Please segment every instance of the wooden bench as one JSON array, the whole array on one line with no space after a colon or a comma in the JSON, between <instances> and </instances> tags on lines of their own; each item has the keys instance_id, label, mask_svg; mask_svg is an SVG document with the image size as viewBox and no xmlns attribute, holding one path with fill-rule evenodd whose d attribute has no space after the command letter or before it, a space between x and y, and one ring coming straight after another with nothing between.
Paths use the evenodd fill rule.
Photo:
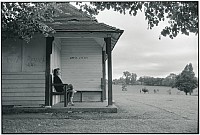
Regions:
<instances>
[{"instance_id":1,"label":"wooden bench","mask_svg":"<svg viewBox=\"0 0 200 135\"><path fill-rule=\"evenodd\" d=\"M80 96L82 96L80 97L81 99L80 100L81 102L83 101L83 98L82 98L83 97L83 94L82 93L85 92L84 90L76 90L77 92L80 92L81 95ZM87 92L87 91L86 91Z\"/></svg>"},{"instance_id":2,"label":"wooden bench","mask_svg":"<svg viewBox=\"0 0 200 135\"><path fill-rule=\"evenodd\" d=\"M76 90L78 94L79 91L80 95L80 102L83 102L83 93L86 92L102 92L100 91L95 91L91 90L93 91L85 90ZM103 102L103 99L101 94L101 102Z\"/></svg>"},{"instance_id":3,"label":"wooden bench","mask_svg":"<svg viewBox=\"0 0 200 135\"><path fill-rule=\"evenodd\" d=\"M67 107L67 105L69 101L69 91L68 93L67 88L68 84L51 84L50 97L51 97L50 102L51 102L51 106L52 106L53 100L53 96L56 95L64 95L64 107ZM63 86L64 88L64 92L54 92L53 89L54 86Z\"/></svg>"},{"instance_id":4,"label":"wooden bench","mask_svg":"<svg viewBox=\"0 0 200 135\"><path fill-rule=\"evenodd\" d=\"M52 83L52 79L50 79L50 85L51 83L50 90L50 104L52 107L53 100L53 96L56 95L64 95L64 107L67 107L67 105L69 102L69 91L68 93L67 88L68 84L54 84ZM80 93L80 100L82 103L83 99L83 93L86 92L96 92L98 91L94 91L82 90L75 90ZM57 92L53 91L54 87L53 89L54 86L64 86L64 92ZM101 100L103 103L103 97L102 99L103 95L101 95ZM50 78L53 78L51 76L50 74Z\"/></svg>"}]
</instances>

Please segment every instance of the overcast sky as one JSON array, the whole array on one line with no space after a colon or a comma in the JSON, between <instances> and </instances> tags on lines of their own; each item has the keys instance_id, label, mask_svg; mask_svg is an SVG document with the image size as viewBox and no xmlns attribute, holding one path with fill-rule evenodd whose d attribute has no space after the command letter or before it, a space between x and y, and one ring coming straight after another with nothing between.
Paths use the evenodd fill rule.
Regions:
<instances>
[{"instance_id":1,"label":"overcast sky","mask_svg":"<svg viewBox=\"0 0 200 135\"><path fill-rule=\"evenodd\" d=\"M144 18L144 13L139 12L136 16L130 16L129 14L125 15L110 10L101 11L97 17L98 22L102 22L109 25L113 26L122 30L124 30L124 32L117 43L113 51L112 60L113 58L113 80L122 76L124 71L128 71L131 73L136 73L138 77L143 76L161 77L165 77L172 73L179 74L184 68L187 64L192 63L194 70L196 76L197 76L198 62L198 35L190 34L190 36L182 35L178 35L175 39L171 39L168 37L161 37L161 40L159 40L160 31L167 25L165 21L157 27L153 28L152 30L148 30L147 22Z\"/></svg>"}]
</instances>

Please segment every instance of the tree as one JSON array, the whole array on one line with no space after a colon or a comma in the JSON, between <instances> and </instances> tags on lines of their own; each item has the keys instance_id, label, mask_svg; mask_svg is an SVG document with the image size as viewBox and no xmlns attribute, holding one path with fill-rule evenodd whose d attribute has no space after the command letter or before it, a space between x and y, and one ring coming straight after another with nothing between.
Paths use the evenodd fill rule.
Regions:
<instances>
[{"instance_id":1,"label":"tree","mask_svg":"<svg viewBox=\"0 0 200 135\"><path fill-rule=\"evenodd\" d=\"M166 86L170 86L173 87L175 83L176 74L172 73L171 74L167 76L167 77L163 79L162 84L162 85Z\"/></svg>"},{"instance_id":2,"label":"tree","mask_svg":"<svg viewBox=\"0 0 200 135\"><path fill-rule=\"evenodd\" d=\"M168 18L170 26L166 26L161 32L161 35L166 36L168 36L173 39L175 37L181 32L182 34L189 35L190 31L192 33L198 34L198 1L186 1L188 2L183 1L179 2L175 1L161 1L145 2L141 2L137 1L135 2L90 2L91 6L87 5L88 4L76 3L82 8L80 9L92 15L96 15L101 11L102 11L106 9L114 9L112 10L125 14L127 10L129 14L134 16L137 15L138 11L144 12L145 16L145 18L148 22L149 29L151 29L155 26L158 26L159 22L164 20Z\"/></svg>"},{"instance_id":3,"label":"tree","mask_svg":"<svg viewBox=\"0 0 200 135\"><path fill-rule=\"evenodd\" d=\"M50 33L54 33L55 32L52 28L47 26L44 22L50 22L54 20L51 18L59 14L56 14L62 11L59 8L60 4L52 3L25 3L13 2L7 3L9 2L2 2L1 5L2 33L2 38L3 40L9 38L19 38L24 40L28 42L31 39L35 32L38 32L44 34L44 36L48 36Z\"/></svg>"},{"instance_id":4,"label":"tree","mask_svg":"<svg viewBox=\"0 0 200 135\"><path fill-rule=\"evenodd\" d=\"M159 22L164 21L167 17L170 21L169 22L170 26L166 26L161 32L161 35L168 36L172 38L176 37L178 33L183 33L181 34L189 35L189 33L193 33L198 34L198 1L186 1L188 2L183 1L179 2L175 1L163 1L145 2L141 2L134 2L90 2L90 4L86 4L79 2L77 2L81 10L88 13L92 15L96 15L100 11L107 9L114 9L114 11L125 14L127 12L131 15L135 16L140 11L144 12L146 21L147 20L149 28L151 30L154 26L158 26ZM62 12L59 6L65 6L65 3L45 2L36 3L2 2L1 4L2 34L2 38L5 39L11 37L19 38L24 40L29 41L35 32L40 32L47 36L51 33L56 32L52 28L47 26L45 23L47 21L53 21L53 16L58 15L55 13Z\"/></svg>"},{"instance_id":5,"label":"tree","mask_svg":"<svg viewBox=\"0 0 200 135\"><path fill-rule=\"evenodd\" d=\"M122 77L118 78L120 79L115 79L113 80L113 84L123 84L125 81L126 80Z\"/></svg>"},{"instance_id":6,"label":"tree","mask_svg":"<svg viewBox=\"0 0 200 135\"><path fill-rule=\"evenodd\" d=\"M191 94L196 87L197 89L198 83L196 76L195 78L195 73L193 72L193 68L191 63L187 65L186 66L184 69L176 78L174 87L181 91L184 91L187 96L187 93L190 93L191 96Z\"/></svg>"},{"instance_id":7,"label":"tree","mask_svg":"<svg viewBox=\"0 0 200 135\"><path fill-rule=\"evenodd\" d=\"M131 73L130 83L133 85L133 83L134 85L137 79L137 74L135 73Z\"/></svg>"},{"instance_id":8,"label":"tree","mask_svg":"<svg viewBox=\"0 0 200 135\"><path fill-rule=\"evenodd\" d=\"M124 72L123 73L124 77L125 75L125 82L126 84L130 84L131 74L130 72L126 71Z\"/></svg>"},{"instance_id":9,"label":"tree","mask_svg":"<svg viewBox=\"0 0 200 135\"><path fill-rule=\"evenodd\" d=\"M142 76L144 77L140 77L138 81L141 82L142 85L156 86L161 86L162 84L163 78L157 78L159 77L156 78L148 76Z\"/></svg>"},{"instance_id":10,"label":"tree","mask_svg":"<svg viewBox=\"0 0 200 135\"><path fill-rule=\"evenodd\" d=\"M132 84L132 85L136 83L137 75L138 74L127 72L129 71L125 71L124 73L123 71L123 76L118 79L114 79L113 82L113 84L123 84L127 85L128 84Z\"/></svg>"}]
</instances>

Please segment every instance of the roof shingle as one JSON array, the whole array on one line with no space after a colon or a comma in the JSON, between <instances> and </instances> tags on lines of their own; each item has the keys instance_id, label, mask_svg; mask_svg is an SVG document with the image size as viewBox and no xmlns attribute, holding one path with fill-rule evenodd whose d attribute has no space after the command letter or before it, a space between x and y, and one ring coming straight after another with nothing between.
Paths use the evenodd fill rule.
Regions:
<instances>
[{"instance_id":1,"label":"roof shingle","mask_svg":"<svg viewBox=\"0 0 200 135\"><path fill-rule=\"evenodd\" d=\"M91 31L108 32L114 32L121 33L124 31L119 29L118 29L114 27L107 25L103 23L98 23L96 19L95 18L88 15L87 14L80 11L75 7L68 3L63 3L61 9L63 12L58 14L60 15L56 17L54 17L54 21L50 23L48 23L46 24L54 29L54 30L59 31L59 30L66 31Z\"/></svg>"}]
</instances>

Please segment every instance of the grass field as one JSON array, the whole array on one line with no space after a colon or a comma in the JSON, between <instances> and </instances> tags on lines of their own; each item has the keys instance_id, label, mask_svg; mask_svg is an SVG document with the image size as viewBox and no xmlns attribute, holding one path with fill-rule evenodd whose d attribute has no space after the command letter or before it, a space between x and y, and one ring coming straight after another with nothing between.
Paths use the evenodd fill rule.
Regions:
<instances>
[{"instance_id":1,"label":"grass field","mask_svg":"<svg viewBox=\"0 0 200 135\"><path fill-rule=\"evenodd\" d=\"M174 88L157 86L143 86L139 85L127 86L127 91L122 91L121 85L113 85L113 97L115 104L118 108L119 114L134 116L133 120L143 120L144 122L142 125L141 123L138 132L153 133L151 132L158 133L198 133L199 114L198 111L198 89L195 89L193 95L185 95L185 93L178 90ZM140 94L140 90L145 87L151 92L145 94L141 93ZM154 89L159 89L159 92L154 94ZM171 94L167 93L170 88L171 90ZM135 125L130 122L129 125ZM154 123L153 125L150 123Z\"/></svg>"},{"instance_id":2,"label":"grass field","mask_svg":"<svg viewBox=\"0 0 200 135\"><path fill-rule=\"evenodd\" d=\"M185 93L184 92L179 90L176 88L167 87L163 86L151 86L135 85L127 85L127 91L131 93L140 93L140 90L145 87L149 90L149 94L164 94L169 95L169 92L167 91L171 90L171 95L185 95ZM122 92L122 86L120 85L113 85L113 89L114 95L116 90L116 93L120 92L121 90ZM192 94L190 95L194 96L197 96L198 94L198 88L194 89ZM158 92L154 93L154 89L156 90L160 90Z\"/></svg>"}]
</instances>

